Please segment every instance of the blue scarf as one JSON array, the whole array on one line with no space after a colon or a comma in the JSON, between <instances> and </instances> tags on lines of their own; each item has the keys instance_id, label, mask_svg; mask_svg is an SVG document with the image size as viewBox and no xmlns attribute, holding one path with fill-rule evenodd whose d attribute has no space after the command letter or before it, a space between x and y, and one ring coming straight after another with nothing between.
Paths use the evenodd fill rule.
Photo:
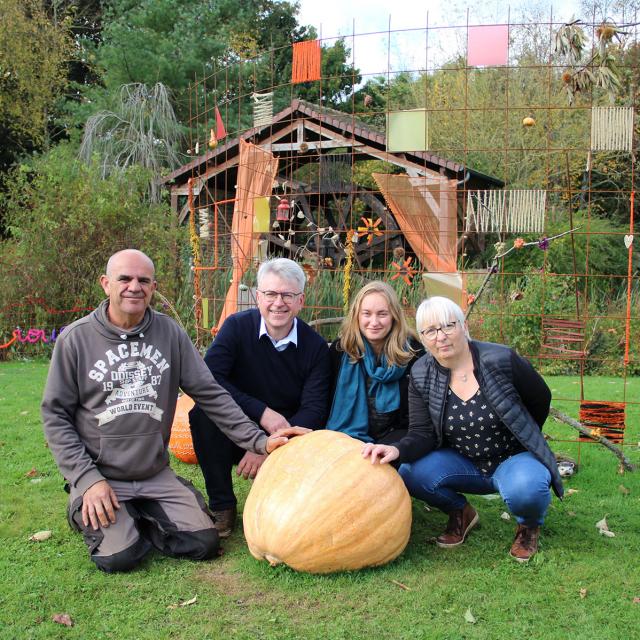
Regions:
<instances>
[{"instance_id":1,"label":"blue scarf","mask_svg":"<svg viewBox=\"0 0 640 640\"><path fill-rule=\"evenodd\" d=\"M365 340L365 354L360 367L360 362L352 363L347 353L343 354L330 414L326 429L340 431L365 442L373 442L372 438L368 435L369 423L367 396L367 383L364 373L372 380L368 395L375 398L375 408L378 413L387 413L397 410L400 405L399 380L406 370L406 366L388 366L384 354L380 357L380 365L376 365L376 357L369 343Z\"/></svg>"}]
</instances>

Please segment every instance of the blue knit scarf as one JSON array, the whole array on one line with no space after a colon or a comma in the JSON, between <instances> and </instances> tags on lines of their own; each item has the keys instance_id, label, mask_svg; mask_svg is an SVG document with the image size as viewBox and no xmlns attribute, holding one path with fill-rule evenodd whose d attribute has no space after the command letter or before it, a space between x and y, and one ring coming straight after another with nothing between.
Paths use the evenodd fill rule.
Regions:
<instances>
[{"instance_id":1,"label":"blue knit scarf","mask_svg":"<svg viewBox=\"0 0 640 640\"><path fill-rule=\"evenodd\" d=\"M363 370L372 382L368 394L375 398L375 408L378 413L387 413L397 410L400 405L399 380L406 370L406 366L388 366L384 354L380 357L380 362L376 365L376 357L369 343L365 340L365 353L361 367L360 362L352 363L347 353L343 354L331 410L326 429L341 431L365 442L373 442L372 438L368 435L369 423L367 396L367 384Z\"/></svg>"}]
</instances>

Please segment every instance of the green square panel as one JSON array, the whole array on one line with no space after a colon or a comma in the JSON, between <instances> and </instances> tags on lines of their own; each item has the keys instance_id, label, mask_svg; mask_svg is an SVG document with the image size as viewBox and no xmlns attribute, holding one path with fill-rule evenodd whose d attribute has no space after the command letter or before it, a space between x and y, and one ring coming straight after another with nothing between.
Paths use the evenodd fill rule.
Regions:
<instances>
[{"instance_id":1,"label":"green square panel","mask_svg":"<svg viewBox=\"0 0 640 640\"><path fill-rule=\"evenodd\" d=\"M429 149L428 130L428 117L426 109L415 109L417 110L396 111L392 111L387 114L386 143L388 152L425 151Z\"/></svg>"}]
</instances>

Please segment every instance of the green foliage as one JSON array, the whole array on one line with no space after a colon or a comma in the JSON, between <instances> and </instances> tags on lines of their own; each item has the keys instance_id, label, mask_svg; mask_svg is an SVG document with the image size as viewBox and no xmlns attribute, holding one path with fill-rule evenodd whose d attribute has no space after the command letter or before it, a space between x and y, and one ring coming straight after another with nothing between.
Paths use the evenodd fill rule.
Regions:
<instances>
[{"instance_id":1,"label":"green foliage","mask_svg":"<svg viewBox=\"0 0 640 640\"><path fill-rule=\"evenodd\" d=\"M0 261L4 275L0 283L0 298L5 306L28 297L43 298L52 308L63 309L96 305L105 296L97 283L109 256L117 250L129 247L142 249L155 260L160 288L168 298L175 301L181 290L182 281L176 265L178 241L184 242L183 233L177 229L173 216L166 205L150 204L145 197L148 173L138 167L101 179L99 166L79 164L75 159L75 149L66 144L60 144L52 151L35 161L32 166L22 165L13 172L5 202L8 213L7 220L11 236L0 245Z\"/></svg>"},{"instance_id":2,"label":"green foliage","mask_svg":"<svg viewBox=\"0 0 640 640\"><path fill-rule=\"evenodd\" d=\"M0 32L0 136L3 140L2 148L3 164L7 164L22 150L37 147L47 142L49 120L57 98L66 86L66 64L72 50L72 40L68 21L52 22L47 15L42 0L0 0L0 14L2 21Z\"/></svg>"}]
</instances>

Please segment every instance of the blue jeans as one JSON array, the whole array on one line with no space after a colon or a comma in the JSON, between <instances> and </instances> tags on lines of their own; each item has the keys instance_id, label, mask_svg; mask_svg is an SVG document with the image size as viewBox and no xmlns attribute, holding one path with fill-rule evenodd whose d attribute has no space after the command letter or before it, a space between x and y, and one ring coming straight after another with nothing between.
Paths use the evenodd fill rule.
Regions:
<instances>
[{"instance_id":1,"label":"blue jeans","mask_svg":"<svg viewBox=\"0 0 640 640\"><path fill-rule=\"evenodd\" d=\"M550 484L551 475L548 469L529 452L522 452L512 456L500 464L490 476L484 474L477 469L470 459L448 448L441 448L414 462L401 465L399 472L405 483L410 494L447 513L455 510L462 509L467 501L461 492L473 494L488 494L498 492L519 524L531 527L539 526L543 524L545 514L551 500Z\"/></svg>"}]
</instances>

